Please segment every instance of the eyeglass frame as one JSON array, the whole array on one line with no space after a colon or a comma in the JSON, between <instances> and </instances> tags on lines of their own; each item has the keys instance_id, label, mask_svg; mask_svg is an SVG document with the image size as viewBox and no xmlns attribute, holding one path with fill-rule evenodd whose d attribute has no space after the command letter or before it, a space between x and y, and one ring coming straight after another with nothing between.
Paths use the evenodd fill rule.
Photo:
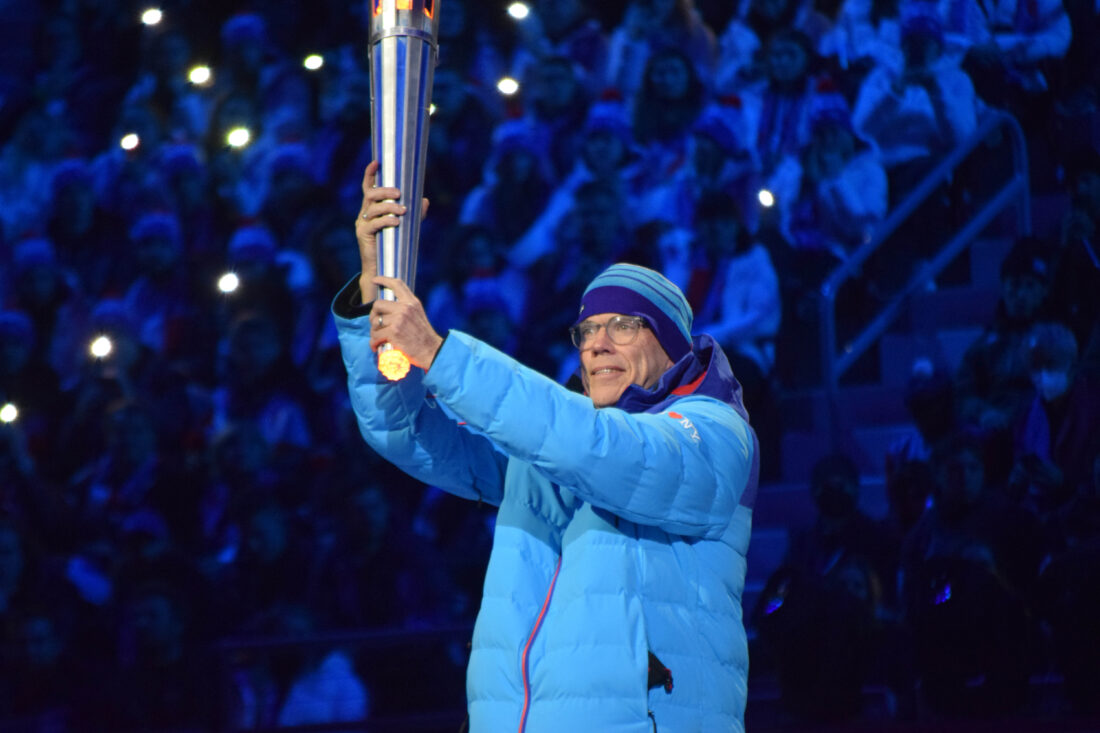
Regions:
<instances>
[{"instance_id":1,"label":"eyeglass frame","mask_svg":"<svg viewBox=\"0 0 1100 733\"><path fill-rule=\"evenodd\" d=\"M598 334L601 329L605 330L610 341L617 346L626 346L632 344L637 338L640 331L651 326L644 317L629 315L616 315L601 324L586 320L575 326L570 327L569 331L572 343L579 350L583 350L590 341ZM612 335L613 331L608 328L608 325L630 323L634 326L630 331L630 336L626 341L620 342ZM587 338L582 336L581 329L586 324L592 325L593 329Z\"/></svg>"}]
</instances>

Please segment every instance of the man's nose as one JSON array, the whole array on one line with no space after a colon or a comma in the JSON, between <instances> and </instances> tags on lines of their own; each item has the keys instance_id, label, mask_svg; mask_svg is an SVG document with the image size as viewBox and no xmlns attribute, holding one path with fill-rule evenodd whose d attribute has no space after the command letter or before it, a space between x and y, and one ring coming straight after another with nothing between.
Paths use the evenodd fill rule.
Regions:
<instances>
[{"instance_id":1,"label":"man's nose","mask_svg":"<svg viewBox=\"0 0 1100 733\"><path fill-rule=\"evenodd\" d=\"M613 344L608 335L608 328L605 326L598 329L596 333L590 339L589 347L594 354L603 353L613 350Z\"/></svg>"}]
</instances>

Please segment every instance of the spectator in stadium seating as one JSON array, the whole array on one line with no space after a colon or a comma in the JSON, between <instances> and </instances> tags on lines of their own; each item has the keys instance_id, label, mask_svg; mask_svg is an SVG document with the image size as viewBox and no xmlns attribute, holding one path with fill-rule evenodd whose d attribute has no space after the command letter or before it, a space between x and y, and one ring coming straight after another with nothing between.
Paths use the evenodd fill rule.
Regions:
<instances>
[{"instance_id":1,"label":"spectator in stadium seating","mask_svg":"<svg viewBox=\"0 0 1100 733\"><path fill-rule=\"evenodd\" d=\"M574 61L568 57L552 56L541 60L531 71L525 94L526 117L534 134L544 147L551 166L551 174L554 179L560 179L569 173L579 152L590 98L578 77Z\"/></svg>"},{"instance_id":2,"label":"spectator in stadium seating","mask_svg":"<svg viewBox=\"0 0 1100 733\"><path fill-rule=\"evenodd\" d=\"M994 320L966 351L955 375L959 414L962 425L977 429L987 436L1001 460L989 467L998 481L1007 477L1008 465L1001 465L1011 453L1009 429L1015 416L1031 399L1033 390L1023 348L1030 329L1042 316L1050 281L1049 253L1042 241L1034 238L1020 238L1006 255L1000 267L1001 294Z\"/></svg>"},{"instance_id":3,"label":"spectator in stadium seating","mask_svg":"<svg viewBox=\"0 0 1100 733\"><path fill-rule=\"evenodd\" d=\"M166 124L166 130L170 138L199 139L205 134L209 118L211 100L199 86L189 83L188 72L193 60L193 54L189 38L177 29L165 29L154 33L147 44L140 74L127 93L123 104L140 103L151 104Z\"/></svg>"},{"instance_id":4,"label":"spectator in stadium seating","mask_svg":"<svg viewBox=\"0 0 1100 733\"><path fill-rule=\"evenodd\" d=\"M856 129L878 149L883 164L890 172L894 198L908 191L944 154L969 137L976 128L977 110L973 86L967 74L958 67L957 62L943 55L944 40L943 25L933 4L924 0L909 0L901 5L900 44L904 60L903 67L879 66L869 74L861 85L853 113L853 123Z\"/></svg>"},{"instance_id":5,"label":"spectator in stadium seating","mask_svg":"<svg viewBox=\"0 0 1100 733\"><path fill-rule=\"evenodd\" d=\"M156 211L143 214L131 227L129 236L139 263L140 273L125 294L124 307L138 320L139 336L143 345L156 355L169 359L185 358L195 346L194 335L198 319L189 274L189 268L184 267L183 235L179 219L171 212Z\"/></svg>"},{"instance_id":6,"label":"spectator in stadium seating","mask_svg":"<svg viewBox=\"0 0 1100 733\"><path fill-rule=\"evenodd\" d=\"M765 181L770 176L784 156L798 154L807 145L810 138L810 115L814 81L819 61L808 36L803 32L788 28L778 30L766 40L763 54L766 73L760 83L742 93L745 124L745 137L752 145Z\"/></svg>"},{"instance_id":7,"label":"spectator in stadium seating","mask_svg":"<svg viewBox=\"0 0 1100 733\"><path fill-rule=\"evenodd\" d=\"M1094 717L1100 707L1094 692L1100 682L1100 672L1093 651L1100 642L1100 616L1095 612L1100 606L1100 469L1100 451L1092 460L1092 474L1078 489L1067 504L1048 518L1048 535L1056 541L1055 551L1040 578L1038 611L1052 630L1051 645L1055 664L1064 677L1065 694L1075 714Z\"/></svg>"},{"instance_id":8,"label":"spectator in stadium seating","mask_svg":"<svg viewBox=\"0 0 1100 733\"><path fill-rule=\"evenodd\" d=\"M868 680L881 629L885 594L890 594L897 561L897 543L873 520L858 509L859 477L855 464L844 454L830 454L813 466L810 489L817 512L815 523L792 534L783 566L770 578L754 615L767 649L776 656L783 704L803 720L816 722L835 721L854 718L863 706L862 687Z\"/></svg>"},{"instance_id":9,"label":"spectator in stadium seating","mask_svg":"<svg viewBox=\"0 0 1100 733\"><path fill-rule=\"evenodd\" d=\"M178 590L164 583L148 583L127 596L120 637L117 664L108 683L111 693L102 713L102 719L92 720L92 724L122 731L178 728L207 729L213 725L217 711L216 678L209 673L211 661L193 641L191 635L190 608Z\"/></svg>"},{"instance_id":10,"label":"spectator in stadium seating","mask_svg":"<svg viewBox=\"0 0 1100 733\"><path fill-rule=\"evenodd\" d=\"M650 221L662 222L665 226L692 228L698 202L708 194L730 195L736 202L739 216L745 211L750 197L749 190L755 182L753 154L743 136L742 114L740 98L728 97L706 105L692 126L685 158L665 181L650 186L639 204L636 218L640 224ZM755 224L755 218L741 217L741 224L752 229Z\"/></svg>"},{"instance_id":11,"label":"spectator in stadium seating","mask_svg":"<svg viewBox=\"0 0 1100 733\"><path fill-rule=\"evenodd\" d=\"M742 387L745 404L752 410L754 424L761 446L761 475L770 479L779 476L780 452L779 397L773 376L775 361L775 340L780 327L782 309L778 275L767 250L761 243L754 241L746 229L740 207L731 195L710 191L699 199L695 213L697 239L692 249L691 276L684 291L702 328L722 346Z\"/></svg>"},{"instance_id":12,"label":"spectator in stadium seating","mask_svg":"<svg viewBox=\"0 0 1100 733\"><path fill-rule=\"evenodd\" d=\"M9 622L11 656L6 661L7 673L1 676L9 678L1 682L7 689L5 712L18 718L59 721L62 725L73 721L74 701L79 694L77 687L87 687L89 683L82 662L71 653L68 636L69 632L58 612L46 606L37 605L24 611Z\"/></svg>"},{"instance_id":13,"label":"spectator in stadium seating","mask_svg":"<svg viewBox=\"0 0 1100 733\"><path fill-rule=\"evenodd\" d=\"M508 62L505 49L511 39L505 30L497 26L492 15L479 12L480 6L471 0L452 0L440 16L439 39L439 67L452 70L469 83L473 92L481 97L482 102L490 107L495 117L501 112L495 93L496 82L508 72ZM356 184L362 179L358 176Z\"/></svg>"},{"instance_id":14,"label":"spectator in stadium seating","mask_svg":"<svg viewBox=\"0 0 1100 733\"><path fill-rule=\"evenodd\" d=\"M432 100L435 110L431 117L425 178L432 181L431 199L432 215L422 225L422 240L431 240L432 220L439 217L448 223L455 220L467 193L480 182L481 169L470 162L486 160L490 154L492 129L495 118L471 81L461 75L458 69L441 64L434 74ZM353 193L361 197L361 176L355 176ZM360 173L369 161L369 157L358 166Z\"/></svg>"},{"instance_id":15,"label":"spectator in stadium seating","mask_svg":"<svg viewBox=\"0 0 1100 733\"><path fill-rule=\"evenodd\" d=\"M1094 371L1100 368L1100 153L1094 147L1074 148L1065 161L1066 180L1071 206L1062 223L1061 242L1053 272L1049 298L1051 315L1071 328L1080 347L1082 367Z\"/></svg>"},{"instance_id":16,"label":"spectator in stadium seating","mask_svg":"<svg viewBox=\"0 0 1100 733\"><path fill-rule=\"evenodd\" d=\"M629 97L644 93L654 56L661 51L675 49L691 69L690 75L699 79L703 85L709 87L713 79L717 48L713 32L702 20L694 6L694 0L630 0L619 23L610 34L607 83L621 90ZM641 141L648 137L639 131L638 136Z\"/></svg>"},{"instance_id":17,"label":"spectator in stadium seating","mask_svg":"<svg viewBox=\"0 0 1100 733\"><path fill-rule=\"evenodd\" d=\"M935 365L925 357L914 362L904 393L904 405L912 419L914 430L889 448L886 458L886 472L888 477L893 468L914 461L930 461L933 446L941 440L956 431L958 427L954 382L945 367Z\"/></svg>"},{"instance_id":18,"label":"spectator in stadium seating","mask_svg":"<svg viewBox=\"0 0 1100 733\"><path fill-rule=\"evenodd\" d=\"M50 196L44 212L46 238L53 242L62 265L73 273L86 297L120 296L132 281L136 268L128 250L122 222L102 205L96 191L93 166L82 158L68 158L57 167L51 179Z\"/></svg>"},{"instance_id":19,"label":"spectator in stadium seating","mask_svg":"<svg viewBox=\"0 0 1100 733\"><path fill-rule=\"evenodd\" d=\"M1100 7L1088 0L1065 0L1064 4L1072 29L1072 39L1062 62L1049 65L1049 81L1054 100L1051 126L1047 137L1055 162L1073 164L1079 147L1084 145L1094 150L1100 149L1100 46L1090 41L1100 35Z\"/></svg>"},{"instance_id":20,"label":"spectator in stadium seating","mask_svg":"<svg viewBox=\"0 0 1100 733\"><path fill-rule=\"evenodd\" d=\"M507 262L504 244L492 229L471 224L458 227L451 235L448 245L444 248L446 260L440 270L438 281L424 296L426 310L430 317L444 328L464 328L463 316L469 313L464 303L478 293L497 292L502 296L501 306L513 323L525 316L529 284L527 278Z\"/></svg>"},{"instance_id":21,"label":"spectator in stadium seating","mask_svg":"<svg viewBox=\"0 0 1100 733\"><path fill-rule=\"evenodd\" d=\"M0 310L0 404L13 404L19 412L20 431L28 442L27 447L37 461L49 461L64 406L57 374L43 358L37 344L41 337L35 325L26 313L16 310Z\"/></svg>"},{"instance_id":22,"label":"spectator in stadium seating","mask_svg":"<svg viewBox=\"0 0 1100 733\"><path fill-rule=\"evenodd\" d=\"M899 71L904 63L900 33L899 0L845 0L840 5L835 24L822 40L820 47L823 56L834 57L845 81L845 92L849 88L848 83L859 85L868 73L880 67Z\"/></svg>"},{"instance_id":23,"label":"spectator in stadium seating","mask_svg":"<svg viewBox=\"0 0 1100 733\"><path fill-rule=\"evenodd\" d=\"M1020 118L1026 129L1033 129L1029 122L1035 119L1039 111L1028 107L1040 106L1050 85L1043 70L1052 62L1062 57L1068 49L1072 33L1070 21L1061 0L1040 0L1022 3L1008 0L986 3L975 0L938 0L939 14L944 20L948 53L963 60L963 66L973 81L979 96L991 106L1008 109Z\"/></svg>"},{"instance_id":24,"label":"spectator in stadium seating","mask_svg":"<svg viewBox=\"0 0 1100 733\"><path fill-rule=\"evenodd\" d=\"M316 627L314 617L304 605L283 603L264 610L252 624L254 634L272 639L273 647L252 652L252 664L237 676L237 708L234 712L234 724L241 729L322 725L338 723L360 724L368 718L370 696L346 651L309 645L306 641Z\"/></svg>"},{"instance_id":25,"label":"spectator in stadium seating","mask_svg":"<svg viewBox=\"0 0 1100 733\"><path fill-rule=\"evenodd\" d=\"M242 534L240 551L232 561L217 568L213 577L225 623L230 628L242 629L279 604L300 604L308 602L319 570L307 518L302 514L289 508L275 498L259 495L246 505L242 514Z\"/></svg>"},{"instance_id":26,"label":"spectator in stadium seating","mask_svg":"<svg viewBox=\"0 0 1100 733\"><path fill-rule=\"evenodd\" d=\"M644 69L641 87L635 96L632 112L632 124L635 140L646 150L645 154L658 180L671 173L686 154L691 129L706 103L706 90L696 70L684 53L672 47L658 49L649 57Z\"/></svg>"},{"instance_id":27,"label":"spectator in stadium seating","mask_svg":"<svg viewBox=\"0 0 1100 733\"><path fill-rule=\"evenodd\" d=\"M185 251L189 254L207 255L221 245L214 241L216 234L224 227L224 223L216 220L211 199L208 195L210 178L205 156L197 144L186 142L176 142L162 145L157 155L157 175L165 187L171 210L175 212L179 219Z\"/></svg>"},{"instance_id":28,"label":"spectator in stadium seating","mask_svg":"<svg viewBox=\"0 0 1100 733\"><path fill-rule=\"evenodd\" d=\"M1080 372L1077 365L1077 345L1071 331L1061 324L1040 323L1031 329L1024 346L1026 361L1034 388L1031 401L1017 416L1013 426L1015 464L1009 484L1011 494L1042 518L1071 498L1076 488L1091 479L1093 458L1100 449L1100 391L1093 375Z\"/></svg>"},{"instance_id":29,"label":"spectator in stadium seating","mask_svg":"<svg viewBox=\"0 0 1100 733\"><path fill-rule=\"evenodd\" d=\"M851 251L867 240L875 224L883 219L887 211L888 187L886 174L876 152L863 141L852 127L850 111L842 96L832 90L815 94L811 102L810 137L806 147L781 162L769 187L775 195L784 231L792 246L808 258L815 253L825 253L837 262L846 260Z\"/></svg>"},{"instance_id":30,"label":"spectator in stadium seating","mask_svg":"<svg viewBox=\"0 0 1100 733\"><path fill-rule=\"evenodd\" d=\"M329 599L324 610L338 628L396 628L403 625L409 612L410 586L414 588L427 581L417 577L406 577L409 566L423 567L416 557L424 552L422 545L410 541L410 521L399 505L391 501L384 490L375 484L354 490L345 498L337 514L333 536L322 565L324 574L317 584L322 597Z\"/></svg>"},{"instance_id":31,"label":"spectator in stadium seating","mask_svg":"<svg viewBox=\"0 0 1100 733\"><path fill-rule=\"evenodd\" d=\"M197 494L193 479L185 468L182 455L166 448L147 409L133 402L119 401L109 405L104 417L105 451L76 472L68 489L71 503L81 528L89 530L96 527L107 528L120 532L128 517L139 510L152 509L171 522L177 537L186 537L197 517Z\"/></svg>"},{"instance_id":32,"label":"spectator in stadium seating","mask_svg":"<svg viewBox=\"0 0 1100 733\"><path fill-rule=\"evenodd\" d=\"M890 601L894 595L893 580L896 575L899 549L896 539L859 507L860 481L858 470L851 458L843 454L831 454L816 462L812 470L809 489L816 511L815 524L792 533L785 564L807 575L824 578L836 569L838 563L846 559L856 557L867 563L876 583L881 589L878 594L880 601Z\"/></svg>"},{"instance_id":33,"label":"spectator in stadium seating","mask_svg":"<svg viewBox=\"0 0 1100 733\"><path fill-rule=\"evenodd\" d=\"M608 39L598 19L594 16L592 3L585 0L535 0L528 16L519 23L518 30L521 42L513 60L513 75L522 82L530 79L532 71L536 71L545 60L555 56L568 58L578 65L579 81L589 94L596 94L607 84Z\"/></svg>"},{"instance_id":34,"label":"spectator in stadium seating","mask_svg":"<svg viewBox=\"0 0 1100 733\"><path fill-rule=\"evenodd\" d=\"M636 228L639 221L647 216L645 209L650 209L636 198L646 184L642 159L634 140L626 109L616 91L612 90L589 108L578 151L571 171L562 177L542 211L532 225L515 244L508 255L510 263L517 268L525 269L558 247L555 235L563 220L577 205L576 196L579 187L594 181L606 188L612 189L625 199L624 214L631 229Z\"/></svg>"},{"instance_id":35,"label":"spectator in stadium seating","mask_svg":"<svg viewBox=\"0 0 1100 733\"><path fill-rule=\"evenodd\" d=\"M307 410L308 386L304 376L290 359L286 341L270 314L264 311L245 311L236 316L229 326L226 336L225 362L219 376L219 383L212 395L213 409L210 430L215 433L230 423L242 420L253 420L261 429L267 442L286 460L296 463L312 442Z\"/></svg>"},{"instance_id":36,"label":"spectator in stadium seating","mask_svg":"<svg viewBox=\"0 0 1100 733\"><path fill-rule=\"evenodd\" d=\"M551 192L551 182L549 162L539 139L525 120L506 120L498 125L493 134L493 149L485 166L482 181L466 198L459 216L459 223L483 223L495 229L505 242L512 244L530 227L545 206Z\"/></svg>"},{"instance_id":37,"label":"spectator in stadium seating","mask_svg":"<svg viewBox=\"0 0 1100 733\"><path fill-rule=\"evenodd\" d=\"M77 341L79 362L69 367L72 379L70 388L72 409L66 415L60 429L59 444L68 446L57 459L66 472L94 464L104 448L103 420L109 406L119 400L134 402L146 410L165 446L183 445L186 438L197 435L199 416L192 398L196 392L188 383L186 374L176 365L161 358L141 342L138 322L121 300L105 299L94 307ZM93 353L92 344L104 350Z\"/></svg>"},{"instance_id":38,"label":"spectator in stadium seating","mask_svg":"<svg viewBox=\"0 0 1100 733\"><path fill-rule=\"evenodd\" d=\"M903 612L914 633L917 666L924 700L933 710L945 714L987 715L1019 709L1034 664L1033 629L1029 620L1029 609L1043 550L1039 524L1031 514L1010 502L1000 489L987 485L980 440L960 433L936 446L932 462L936 477L933 503L906 537L902 550L899 586Z\"/></svg>"}]
</instances>

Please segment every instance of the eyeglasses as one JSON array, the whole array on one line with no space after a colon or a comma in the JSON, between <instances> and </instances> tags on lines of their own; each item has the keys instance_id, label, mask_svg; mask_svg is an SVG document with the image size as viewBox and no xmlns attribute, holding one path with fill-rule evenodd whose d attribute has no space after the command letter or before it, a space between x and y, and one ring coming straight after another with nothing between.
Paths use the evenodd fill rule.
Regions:
<instances>
[{"instance_id":1,"label":"eyeglasses","mask_svg":"<svg viewBox=\"0 0 1100 733\"><path fill-rule=\"evenodd\" d=\"M622 346L631 344L637 337L640 330L648 325L642 317L618 315L613 317L605 324L601 324L590 321L585 321L575 326L570 328L570 334L574 345L580 350L590 346L601 328L605 328L612 343Z\"/></svg>"}]
</instances>

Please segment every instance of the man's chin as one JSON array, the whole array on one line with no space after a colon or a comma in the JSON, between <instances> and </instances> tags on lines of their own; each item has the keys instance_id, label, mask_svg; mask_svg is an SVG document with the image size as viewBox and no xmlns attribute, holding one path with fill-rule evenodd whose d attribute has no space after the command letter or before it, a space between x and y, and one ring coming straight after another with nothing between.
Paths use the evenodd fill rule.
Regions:
<instances>
[{"instance_id":1,"label":"man's chin","mask_svg":"<svg viewBox=\"0 0 1100 733\"><path fill-rule=\"evenodd\" d=\"M618 402L619 398L625 389L613 390L604 389L600 390L590 391L590 398L592 399L593 405L597 408L612 406Z\"/></svg>"}]
</instances>

